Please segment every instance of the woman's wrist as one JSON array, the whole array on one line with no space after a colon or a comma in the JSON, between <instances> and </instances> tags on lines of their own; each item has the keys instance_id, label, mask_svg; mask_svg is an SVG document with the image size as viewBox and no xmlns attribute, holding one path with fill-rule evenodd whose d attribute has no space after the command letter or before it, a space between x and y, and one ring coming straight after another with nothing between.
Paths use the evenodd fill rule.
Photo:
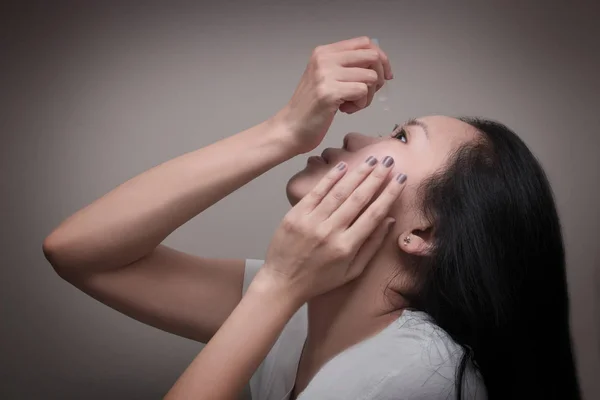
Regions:
<instances>
[{"instance_id":1,"label":"woman's wrist","mask_svg":"<svg viewBox=\"0 0 600 400\"><path fill-rule=\"evenodd\" d=\"M268 124L278 140L284 148L296 155L304 154L307 151L303 148L303 144L298 140L298 136L295 132L289 120L289 109L287 105L279 111L268 120Z\"/></svg>"},{"instance_id":2,"label":"woman's wrist","mask_svg":"<svg viewBox=\"0 0 600 400\"><path fill-rule=\"evenodd\" d=\"M301 294L293 286L289 281L276 272L271 271L268 267L263 266L252 281L246 293L253 293L261 297L278 302L280 308L289 312L293 315L306 301Z\"/></svg>"}]
</instances>

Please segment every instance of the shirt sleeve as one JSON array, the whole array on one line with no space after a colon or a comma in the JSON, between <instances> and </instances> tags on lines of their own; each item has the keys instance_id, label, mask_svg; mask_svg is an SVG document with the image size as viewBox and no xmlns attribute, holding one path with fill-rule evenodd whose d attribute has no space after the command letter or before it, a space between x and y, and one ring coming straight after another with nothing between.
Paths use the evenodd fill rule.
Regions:
<instances>
[{"instance_id":1,"label":"shirt sleeve","mask_svg":"<svg viewBox=\"0 0 600 400\"><path fill-rule=\"evenodd\" d=\"M257 273L264 263L264 260L254 259L246 259L242 292L242 297L246 293L249 286L252 281Z\"/></svg>"}]
</instances>

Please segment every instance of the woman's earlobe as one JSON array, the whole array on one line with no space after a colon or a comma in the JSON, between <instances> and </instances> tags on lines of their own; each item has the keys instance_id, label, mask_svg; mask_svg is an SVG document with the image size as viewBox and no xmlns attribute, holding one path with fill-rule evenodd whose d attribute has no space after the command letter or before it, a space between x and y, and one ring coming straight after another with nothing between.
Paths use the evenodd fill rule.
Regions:
<instances>
[{"instance_id":1,"label":"woman's earlobe","mask_svg":"<svg viewBox=\"0 0 600 400\"><path fill-rule=\"evenodd\" d=\"M414 231L408 231L401 234L398 238L398 244L401 249L405 252L411 254L423 256L428 254L431 249L431 243L430 238L431 236L429 230L416 230Z\"/></svg>"}]
</instances>

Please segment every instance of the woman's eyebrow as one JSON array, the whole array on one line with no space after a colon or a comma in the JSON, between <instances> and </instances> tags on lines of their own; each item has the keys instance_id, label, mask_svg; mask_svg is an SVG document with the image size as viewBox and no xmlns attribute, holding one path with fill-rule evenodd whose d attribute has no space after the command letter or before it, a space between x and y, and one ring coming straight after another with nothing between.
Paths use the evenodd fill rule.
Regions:
<instances>
[{"instance_id":1,"label":"woman's eyebrow","mask_svg":"<svg viewBox=\"0 0 600 400\"><path fill-rule=\"evenodd\" d=\"M412 118L407 121L404 124L405 127L412 126L418 126L422 128L427 138L428 139L429 139L429 135L428 126L423 122L417 119L413 118Z\"/></svg>"}]
</instances>

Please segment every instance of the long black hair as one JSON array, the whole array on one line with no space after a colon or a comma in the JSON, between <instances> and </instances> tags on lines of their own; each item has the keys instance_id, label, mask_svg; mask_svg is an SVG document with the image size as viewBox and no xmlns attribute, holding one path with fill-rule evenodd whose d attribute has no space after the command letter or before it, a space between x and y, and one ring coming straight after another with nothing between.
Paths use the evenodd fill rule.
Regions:
<instances>
[{"instance_id":1,"label":"long black hair","mask_svg":"<svg viewBox=\"0 0 600 400\"><path fill-rule=\"evenodd\" d=\"M551 189L542 167L521 139L507 127L497 122L482 119L459 118L479 131L478 139L462 147L451 157L447 167L424 182L420 188L423 214L432 222L433 247L431 252L417 261L418 296L413 301L413 307L425 312L465 350L456 378L458 399L462 396L465 369L471 362L482 376L490 399L540 398L580 399L569 331L569 306L565 266L565 256L560 223Z\"/></svg>"}]
</instances>

